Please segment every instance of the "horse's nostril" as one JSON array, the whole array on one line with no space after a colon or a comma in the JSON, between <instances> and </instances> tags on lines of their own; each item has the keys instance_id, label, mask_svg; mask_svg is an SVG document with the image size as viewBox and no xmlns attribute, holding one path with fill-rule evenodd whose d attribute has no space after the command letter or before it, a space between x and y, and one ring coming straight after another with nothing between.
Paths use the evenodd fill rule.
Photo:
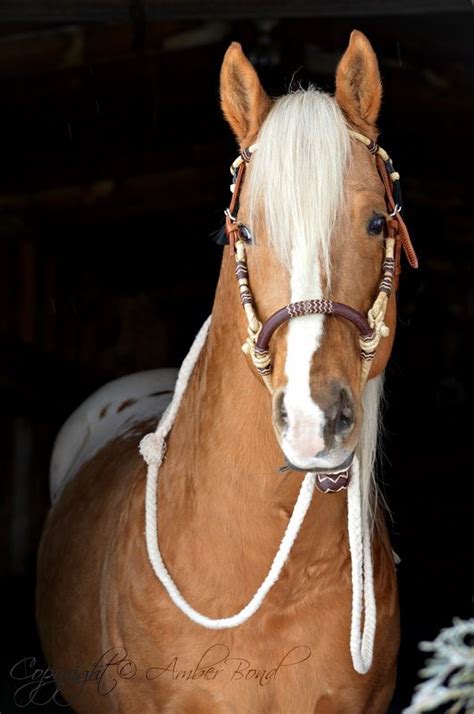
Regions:
<instances>
[{"instance_id":1,"label":"horse's nostril","mask_svg":"<svg viewBox=\"0 0 474 714\"><path fill-rule=\"evenodd\" d=\"M278 410L278 414L280 419L282 423L286 424L288 421L288 416L286 408L284 404L284 396L283 394L279 401Z\"/></svg>"},{"instance_id":2,"label":"horse's nostril","mask_svg":"<svg viewBox=\"0 0 474 714\"><path fill-rule=\"evenodd\" d=\"M354 424L355 416L353 402L352 398L346 388L342 388L339 393L339 395L333 410L333 427L334 435L340 436L349 431Z\"/></svg>"},{"instance_id":3,"label":"horse's nostril","mask_svg":"<svg viewBox=\"0 0 474 714\"><path fill-rule=\"evenodd\" d=\"M343 431L351 426L353 422L353 418L351 414L345 412L341 412L338 416L336 422L335 429L336 433Z\"/></svg>"},{"instance_id":4,"label":"horse's nostril","mask_svg":"<svg viewBox=\"0 0 474 714\"><path fill-rule=\"evenodd\" d=\"M285 393L283 389L275 396L274 409L274 416L278 426L282 429L287 426L288 422L288 416L284 401Z\"/></svg>"}]
</instances>

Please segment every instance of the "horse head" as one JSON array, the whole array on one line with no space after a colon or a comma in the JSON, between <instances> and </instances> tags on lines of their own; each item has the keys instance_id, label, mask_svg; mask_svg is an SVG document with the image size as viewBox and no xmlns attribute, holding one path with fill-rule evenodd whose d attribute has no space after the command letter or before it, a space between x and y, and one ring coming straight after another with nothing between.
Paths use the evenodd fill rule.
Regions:
<instances>
[{"instance_id":1,"label":"horse head","mask_svg":"<svg viewBox=\"0 0 474 714\"><path fill-rule=\"evenodd\" d=\"M378 402L380 378L392 350L396 318L395 291L401 243L412 250L404 224L402 231L390 184L399 180L387 154L377 146L377 120L383 94L376 54L363 33L354 31L336 72L335 97L312 88L294 91L273 101L267 96L254 69L236 42L228 48L221 71L221 104L226 118L237 139L242 155L234 164L234 194L231 211L227 212L228 234L240 250L237 271L245 312L239 317L241 336L271 391L275 434L291 468L335 473L349 466L360 440L364 419L364 401ZM264 333L272 337L270 348L265 343L263 367L258 366L259 341L267 343ZM372 344L361 357L361 340Z\"/></svg>"}]
</instances>

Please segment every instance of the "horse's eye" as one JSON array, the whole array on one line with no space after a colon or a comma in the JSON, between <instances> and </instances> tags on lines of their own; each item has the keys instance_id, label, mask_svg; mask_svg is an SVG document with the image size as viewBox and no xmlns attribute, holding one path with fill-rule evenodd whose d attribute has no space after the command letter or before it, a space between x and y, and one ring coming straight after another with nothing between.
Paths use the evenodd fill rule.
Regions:
<instances>
[{"instance_id":1,"label":"horse's eye","mask_svg":"<svg viewBox=\"0 0 474 714\"><path fill-rule=\"evenodd\" d=\"M252 235L249 228L244 224L243 223L239 223L239 232L240 236L244 242L249 243L252 241Z\"/></svg>"},{"instance_id":2,"label":"horse's eye","mask_svg":"<svg viewBox=\"0 0 474 714\"><path fill-rule=\"evenodd\" d=\"M367 229L369 234L374 235L379 235L383 232L385 224L385 217L381 214L376 214L369 220Z\"/></svg>"}]
</instances>

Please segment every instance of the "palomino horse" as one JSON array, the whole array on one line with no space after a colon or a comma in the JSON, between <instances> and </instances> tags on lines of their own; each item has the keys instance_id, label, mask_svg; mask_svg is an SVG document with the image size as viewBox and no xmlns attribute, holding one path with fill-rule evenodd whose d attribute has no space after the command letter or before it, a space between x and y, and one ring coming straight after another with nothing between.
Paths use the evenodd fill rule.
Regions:
<instances>
[{"instance_id":1,"label":"palomino horse","mask_svg":"<svg viewBox=\"0 0 474 714\"><path fill-rule=\"evenodd\" d=\"M248 714L385 713L394 688L399 637L399 617L394 561L373 480L382 374L390 354L395 326L395 294L401 245L414 265L416 261L397 203L398 177L386 153L374 143L382 90L376 57L366 37L355 31L337 70L335 98L310 88L270 101L238 43L229 46L221 71L221 106L243 152L233 166L233 198L226 215L227 242L210 322L206 322L182 368L174 396L158 431L137 444L169 402L176 375L169 371L134 376L104 387L73 415L58 438L53 459L54 503L43 534L39 556L37 615L45 654L62 694L79 713Z\"/></svg>"}]
</instances>

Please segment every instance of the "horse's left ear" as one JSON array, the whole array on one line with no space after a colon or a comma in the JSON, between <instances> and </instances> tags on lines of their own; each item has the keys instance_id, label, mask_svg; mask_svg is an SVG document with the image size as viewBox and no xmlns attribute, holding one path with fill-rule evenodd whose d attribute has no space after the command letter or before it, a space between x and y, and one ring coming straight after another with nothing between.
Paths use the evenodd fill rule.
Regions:
<instances>
[{"instance_id":1,"label":"horse's left ear","mask_svg":"<svg viewBox=\"0 0 474 714\"><path fill-rule=\"evenodd\" d=\"M233 42L228 49L223 60L220 76L220 90L222 110L241 147L246 148L255 141L258 132L272 105L271 100L265 92L254 68L244 54L239 43Z\"/></svg>"},{"instance_id":2,"label":"horse's left ear","mask_svg":"<svg viewBox=\"0 0 474 714\"><path fill-rule=\"evenodd\" d=\"M339 63L336 73L336 100L351 124L362 133L375 140L378 134L376 123L381 105L382 93L382 88L377 58L370 43L363 33L354 30L351 35L348 47Z\"/></svg>"}]
</instances>

